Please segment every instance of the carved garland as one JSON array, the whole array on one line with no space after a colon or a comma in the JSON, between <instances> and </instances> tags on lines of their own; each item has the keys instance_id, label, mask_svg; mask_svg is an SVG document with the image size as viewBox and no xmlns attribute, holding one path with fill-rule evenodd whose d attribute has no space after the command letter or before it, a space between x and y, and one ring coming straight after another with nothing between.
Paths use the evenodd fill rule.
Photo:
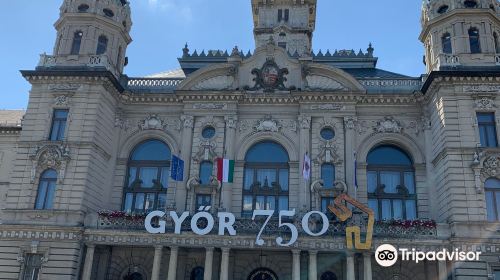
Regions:
<instances>
[{"instance_id":1,"label":"carved garland","mask_svg":"<svg viewBox=\"0 0 500 280\"><path fill-rule=\"evenodd\" d=\"M48 169L54 169L58 171L58 183L62 183L64 179L67 165L71 158L70 153L68 146L60 145L50 144L40 147L41 146L36 146L30 156L31 161L32 159L31 179L31 183L35 183L36 178L37 174L39 174Z\"/></svg>"}]
</instances>

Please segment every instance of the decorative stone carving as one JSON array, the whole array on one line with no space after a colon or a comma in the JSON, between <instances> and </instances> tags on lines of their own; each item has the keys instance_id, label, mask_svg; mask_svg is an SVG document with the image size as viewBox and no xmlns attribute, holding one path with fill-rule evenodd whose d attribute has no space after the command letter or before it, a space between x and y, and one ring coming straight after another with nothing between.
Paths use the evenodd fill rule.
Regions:
<instances>
[{"instance_id":1,"label":"decorative stone carving","mask_svg":"<svg viewBox=\"0 0 500 280\"><path fill-rule=\"evenodd\" d=\"M227 108L227 104L221 103L198 103L193 105L193 109L210 110L226 110Z\"/></svg>"},{"instance_id":2,"label":"decorative stone carving","mask_svg":"<svg viewBox=\"0 0 500 280\"><path fill-rule=\"evenodd\" d=\"M336 91L345 90L345 88L342 84L335 80L329 77L322 76L316 75L311 75L306 77L307 85L306 89L311 91L315 90L324 91L328 90L329 91Z\"/></svg>"},{"instance_id":3,"label":"decorative stone carving","mask_svg":"<svg viewBox=\"0 0 500 280\"><path fill-rule=\"evenodd\" d=\"M337 111L344 110L345 108L345 106L341 104L320 104L318 105L311 105L311 110L330 110Z\"/></svg>"},{"instance_id":4,"label":"decorative stone carving","mask_svg":"<svg viewBox=\"0 0 500 280\"><path fill-rule=\"evenodd\" d=\"M339 157L338 151L338 147L332 142L334 141L321 141L320 147L320 151L318 155L314 160L314 162L318 165L325 163L341 164L343 161L340 155Z\"/></svg>"},{"instance_id":5,"label":"decorative stone carving","mask_svg":"<svg viewBox=\"0 0 500 280\"><path fill-rule=\"evenodd\" d=\"M236 79L232 76L226 75L222 76L218 76L206 79L206 80L201 81L195 85L190 89L194 90L228 90L232 89L232 86L235 80Z\"/></svg>"},{"instance_id":6,"label":"decorative stone carving","mask_svg":"<svg viewBox=\"0 0 500 280\"><path fill-rule=\"evenodd\" d=\"M475 100L475 108L479 110L491 110L497 107L493 99L486 97L482 97L482 98Z\"/></svg>"},{"instance_id":7,"label":"decorative stone carving","mask_svg":"<svg viewBox=\"0 0 500 280\"><path fill-rule=\"evenodd\" d=\"M70 97L66 95L59 95L54 98L54 105L57 106L68 106L69 104Z\"/></svg>"},{"instance_id":8,"label":"decorative stone carving","mask_svg":"<svg viewBox=\"0 0 500 280\"><path fill-rule=\"evenodd\" d=\"M204 140L200 142L199 151L193 157L194 162L198 164L202 162L203 161L214 161L218 157L215 151L216 147L217 146L215 141L205 140Z\"/></svg>"},{"instance_id":9,"label":"decorative stone carving","mask_svg":"<svg viewBox=\"0 0 500 280\"><path fill-rule=\"evenodd\" d=\"M344 117L344 122L346 129L353 130L356 128L358 121L359 120L355 117L349 116L348 117Z\"/></svg>"},{"instance_id":10,"label":"decorative stone carving","mask_svg":"<svg viewBox=\"0 0 500 280\"><path fill-rule=\"evenodd\" d=\"M125 119L120 116L116 116L115 119L115 124L114 126L124 130L126 131L130 128L130 124L128 119Z\"/></svg>"},{"instance_id":11,"label":"decorative stone carving","mask_svg":"<svg viewBox=\"0 0 500 280\"><path fill-rule=\"evenodd\" d=\"M289 120L288 122L282 122L287 125L286 126L290 132L295 132L296 134L297 130L297 126L298 128L297 121L293 120Z\"/></svg>"},{"instance_id":12,"label":"decorative stone carving","mask_svg":"<svg viewBox=\"0 0 500 280\"><path fill-rule=\"evenodd\" d=\"M303 115L299 116L298 120L302 129L310 129L311 127L311 116L306 116Z\"/></svg>"},{"instance_id":13,"label":"decorative stone carving","mask_svg":"<svg viewBox=\"0 0 500 280\"><path fill-rule=\"evenodd\" d=\"M139 122L139 126L140 130L164 130L167 125L163 120L159 118L157 114L153 114L148 116L145 120Z\"/></svg>"},{"instance_id":14,"label":"decorative stone carving","mask_svg":"<svg viewBox=\"0 0 500 280\"><path fill-rule=\"evenodd\" d=\"M214 116L205 116L201 121L201 125L202 127L211 126L215 127L217 122Z\"/></svg>"},{"instance_id":15,"label":"decorative stone carving","mask_svg":"<svg viewBox=\"0 0 500 280\"><path fill-rule=\"evenodd\" d=\"M53 85L49 85L48 89L51 91L62 92L74 92L80 89L81 85L77 84L51 84Z\"/></svg>"},{"instance_id":16,"label":"decorative stone carving","mask_svg":"<svg viewBox=\"0 0 500 280\"><path fill-rule=\"evenodd\" d=\"M496 85L468 85L463 87L463 91L469 93L499 93L500 91L500 86Z\"/></svg>"},{"instance_id":17,"label":"decorative stone carving","mask_svg":"<svg viewBox=\"0 0 500 280\"><path fill-rule=\"evenodd\" d=\"M403 128L400 122L396 121L393 117L385 117L384 120L378 121L374 129L376 133L402 133L403 129Z\"/></svg>"},{"instance_id":18,"label":"decorative stone carving","mask_svg":"<svg viewBox=\"0 0 500 280\"><path fill-rule=\"evenodd\" d=\"M62 183L64 179L67 164L71 158L70 153L68 146L51 144L41 146L36 146L31 153L30 158L32 160L31 179L31 183L35 183L36 175L47 169L54 169L59 171L58 180L59 183Z\"/></svg>"},{"instance_id":19,"label":"decorative stone carving","mask_svg":"<svg viewBox=\"0 0 500 280\"><path fill-rule=\"evenodd\" d=\"M282 127L282 125L278 122L280 121L273 120L271 116L266 116L263 120L259 120L258 123L254 128L257 132L263 132L261 131L270 132L278 132Z\"/></svg>"},{"instance_id":20,"label":"decorative stone carving","mask_svg":"<svg viewBox=\"0 0 500 280\"><path fill-rule=\"evenodd\" d=\"M498 175L496 174L500 174L499 165L499 158L496 154L495 156L491 156L486 159L483 164L483 167L482 172L485 176L486 177L494 177Z\"/></svg>"},{"instance_id":21,"label":"decorative stone carving","mask_svg":"<svg viewBox=\"0 0 500 280\"><path fill-rule=\"evenodd\" d=\"M256 76L254 77L255 84L253 87L245 86L244 90L254 91L262 89L265 92L273 92L276 90L292 90L296 88L292 87L287 89L284 83L288 80L285 76L289 74L289 70L286 68L279 68L273 57L268 57L261 69L256 68L252 70L251 74Z\"/></svg>"},{"instance_id":22,"label":"decorative stone carving","mask_svg":"<svg viewBox=\"0 0 500 280\"><path fill-rule=\"evenodd\" d=\"M237 116L225 116L224 119L226 123L226 127L228 128L235 129L237 125L238 121L238 120Z\"/></svg>"},{"instance_id":23,"label":"decorative stone carving","mask_svg":"<svg viewBox=\"0 0 500 280\"><path fill-rule=\"evenodd\" d=\"M186 128L191 128L191 130L194 126L194 117L192 116L184 115L182 116L181 117L181 122L183 123L183 127Z\"/></svg>"},{"instance_id":24,"label":"decorative stone carving","mask_svg":"<svg viewBox=\"0 0 500 280\"><path fill-rule=\"evenodd\" d=\"M244 120L239 122L239 131L241 132L245 131L249 129L250 125L248 120Z\"/></svg>"}]
</instances>

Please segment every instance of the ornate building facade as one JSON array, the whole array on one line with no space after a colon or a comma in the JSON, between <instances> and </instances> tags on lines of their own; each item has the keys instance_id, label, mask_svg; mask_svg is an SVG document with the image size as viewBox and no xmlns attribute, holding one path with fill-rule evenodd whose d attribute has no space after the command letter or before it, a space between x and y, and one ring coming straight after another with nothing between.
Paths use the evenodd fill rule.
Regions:
<instances>
[{"instance_id":1,"label":"ornate building facade","mask_svg":"<svg viewBox=\"0 0 500 280\"><path fill-rule=\"evenodd\" d=\"M185 47L179 62L181 69L143 77L128 77L124 72L132 22L129 3L125 0L64 0L56 23L57 37L53 55L42 55L37 68L21 73L32 86L27 112L0 111L0 279L167 280L358 279L500 280L500 155L497 124L500 120L496 98L500 91L500 6L497 0L425 0L422 9L422 31L420 39L425 46L427 73L415 78L379 69L372 45L365 51L342 50L313 53L311 44L316 22L316 0L252 0L256 51L245 54L239 50L198 52ZM346 195L371 208L374 217L373 242L368 250L352 249L345 242L346 225L328 210L335 198ZM400 261L387 269L375 263L375 248L385 243L426 252L445 249L481 252L480 261ZM192 228L208 226L193 216L203 211L217 217L223 213L233 213L235 234L217 234L217 229L198 235ZM152 223L166 225L166 234L150 234L144 228L146 214L156 210L171 214ZM283 223L276 213L261 233L262 221L252 219L253 210L278 210L295 212ZM218 180L217 157L235 161L229 182ZM173 181L171 173L174 155L184 162L182 178ZM350 224L367 231L365 214L354 211ZM324 235L307 234L308 228L320 233L321 223L319 212L328 218ZM291 227L297 228L298 240L289 246L281 244L292 236ZM173 217L189 211L189 216L177 227ZM304 166L310 166L310 180L304 180ZM304 216L311 211L317 213L301 225Z\"/></svg>"}]
</instances>

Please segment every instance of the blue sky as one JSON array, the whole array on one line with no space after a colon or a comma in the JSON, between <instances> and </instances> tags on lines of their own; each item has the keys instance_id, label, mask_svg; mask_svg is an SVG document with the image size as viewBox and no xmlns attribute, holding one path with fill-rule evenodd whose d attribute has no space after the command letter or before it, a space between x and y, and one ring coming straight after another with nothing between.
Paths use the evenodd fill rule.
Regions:
<instances>
[{"instance_id":1,"label":"blue sky","mask_svg":"<svg viewBox=\"0 0 500 280\"><path fill-rule=\"evenodd\" d=\"M133 22L132 35L133 41L126 52L130 62L125 71L128 76L140 76L178 68L177 57L181 56L184 44L188 42L191 50L226 49L231 50L236 44L246 52L254 49L250 0L131 0ZM422 63L423 47L419 41L421 0L364 0L352 1L330 0L318 0L318 16L313 45L314 50L339 49L366 49L370 41L374 45L375 55L379 57L378 68L413 76L419 76L425 70ZM59 10L62 0L2 0L3 7L0 11L0 35L2 39L0 46L1 61L0 66L1 98L0 109L11 109L26 108L30 86L20 75L19 70L34 69L38 62L40 54L45 52L51 55L56 35L53 25L59 15Z\"/></svg>"}]
</instances>

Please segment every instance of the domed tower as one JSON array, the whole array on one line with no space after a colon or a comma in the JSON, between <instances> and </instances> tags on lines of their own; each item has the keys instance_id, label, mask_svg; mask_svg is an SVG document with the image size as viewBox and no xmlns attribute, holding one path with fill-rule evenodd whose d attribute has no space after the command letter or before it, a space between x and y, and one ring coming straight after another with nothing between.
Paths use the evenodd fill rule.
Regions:
<instances>
[{"instance_id":1,"label":"domed tower","mask_svg":"<svg viewBox=\"0 0 500 280\"><path fill-rule=\"evenodd\" d=\"M428 73L437 70L473 66L494 66L500 64L500 38L500 6L497 0L424 0L422 10L422 31L420 38L426 48L425 61Z\"/></svg>"},{"instance_id":2,"label":"domed tower","mask_svg":"<svg viewBox=\"0 0 500 280\"><path fill-rule=\"evenodd\" d=\"M125 55L128 44L130 44L132 40L129 34L132 25L130 8L127 0L64 0L60 10L60 19L54 24L57 31L57 38L54 49L54 56L46 57L41 62L41 66L55 66L59 67L70 66L96 67L103 66L117 76L121 75L123 68L126 63Z\"/></svg>"}]
</instances>

